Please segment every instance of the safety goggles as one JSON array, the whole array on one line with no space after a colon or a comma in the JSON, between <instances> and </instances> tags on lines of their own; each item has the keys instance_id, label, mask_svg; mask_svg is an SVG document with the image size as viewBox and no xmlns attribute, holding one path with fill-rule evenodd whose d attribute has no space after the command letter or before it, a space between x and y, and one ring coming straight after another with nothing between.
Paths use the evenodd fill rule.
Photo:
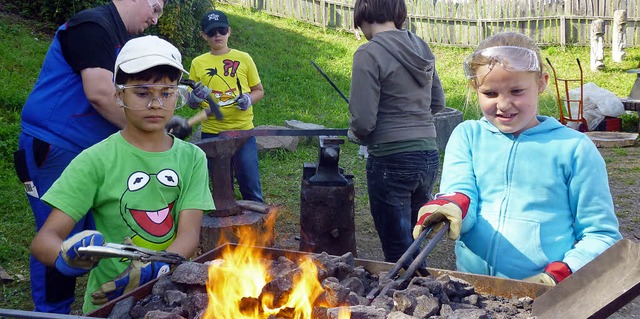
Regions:
<instances>
[{"instance_id":1,"label":"safety goggles","mask_svg":"<svg viewBox=\"0 0 640 319\"><path fill-rule=\"evenodd\" d=\"M215 37L217 33L223 36L227 34L229 32L229 28L227 27L217 27L219 28L214 28L209 31L206 33L208 37Z\"/></svg>"},{"instance_id":2,"label":"safety goggles","mask_svg":"<svg viewBox=\"0 0 640 319\"><path fill-rule=\"evenodd\" d=\"M467 79L475 79L486 75L497 65L508 71L527 72L537 72L541 71L538 57L535 51L522 47L504 46L491 47L475 52L464 61L464 71ZM478 75L477 71L482 66L487 66L487 72Z\"/></svg>"},{"instance_id":3,"label":"safety goggles","mask_svg":"<svg viewBox=\"0 0 640 319\"><path fill-rule=\"evenodd\" d=\"M154 100L157 100L161 108L169 110L172 110L180 108L186 104L189 92L187 86L177 85L147 84L141 85L116 85L116 89L122 92L129 90L132 95L128 100L127 106L121 100L119 101L120 105L131 110L142 110L149 109L152 107Z\"/></svg>"},{"instance_id":4,"label":"safety goggles","mask_svg":"<svg viewBox=\"0 0 640 319\"><path fill-rule=\"evenodd\" d=\"M163 8L160 4L158 0L147 0L150 7L152 8L153 12L157 19L159 19L163 14Z\"/></svg>"}]
</instances>

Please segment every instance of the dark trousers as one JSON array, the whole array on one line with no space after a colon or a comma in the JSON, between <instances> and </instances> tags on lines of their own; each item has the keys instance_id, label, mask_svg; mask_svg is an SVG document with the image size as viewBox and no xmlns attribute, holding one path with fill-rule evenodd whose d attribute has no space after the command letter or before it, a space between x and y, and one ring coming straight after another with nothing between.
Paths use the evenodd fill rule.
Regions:
<instances>
[{"instance_id":1,"label":"dark trousers","mask_svg":"<svg viewBox=\"0 0 640 319\"><path fill-rule=\"evenodd\" d=\"M436 149L432 151L406 152L377 157L370 155L367 160L367 181L371 213L380 239L386 262L396 262L413 242L412 231L417 219L418 210L432 198L433 187L437 177L439 168L439 153Z\"/></svg>"}]
</instances>

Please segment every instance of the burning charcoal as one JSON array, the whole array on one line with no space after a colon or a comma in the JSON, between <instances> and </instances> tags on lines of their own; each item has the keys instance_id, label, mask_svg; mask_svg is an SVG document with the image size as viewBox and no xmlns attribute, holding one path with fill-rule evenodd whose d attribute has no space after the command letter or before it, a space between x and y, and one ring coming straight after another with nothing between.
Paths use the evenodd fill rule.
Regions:
<instances>
[{"instance_id":1,"label":"burning charcoal","mask_svg":"<svg viewBox=\"0 0 640 319\"><path fill-rule=\"evenodd\" d=\"M291 280L287 277L280 277L269 282L263 287L259 297L258 297L261 303L272 309L276 309L282 306L286 303L293 288L293 284ZM269 298L264 298L267 296L272 296ZM266 302L267 299L271 302Z\"/></svg>"},{"instance_id":2,"label":"burning charcoal","mask_svg":"<svg viewBox=\"0 0 640 319\"><path fill-rule=\"evenodd\" d=\"M249 316L253 314L258 313L261 311L260 306L260 302L257 298L249 297L243 297L239 302L239 312L244 315Z\"/></svg>"},{"instance_id":3,"label":"burning charcoal","mask_svg":"<svg viewBox=\"0 0 640 319\"><path fill-rule=\"evenodd\" d=\"M160 295L167 291L174 290L180 290L180 288L177 284L172 281L172 276L174 275L169 275L165 276L161 276L158 280L153 286L151 294Z\"/></svg>"},{"instance_id":4,"label":"burning charcoal","mask_svg":"<svg viewBox=\"0 0 640 319\"><path fill-rule=\"evenodd\" d=\"M384 310L386 309L377 308L374 306L358 306L348 307L351 314L350 317L352 319L385 319L388 311ZM333 319L337 319L341 310L340 307L326 309L328 318Z\"/></svg>"},{"instance_id":5,"label":"burning charcoal","mask_svg":"<svg viewBox=\"0 0 640 319\"><path fill-rule=\"evenodd\" d=\"M442 282L444 291L450 299L454 299L459 300L464 297L468 296L476 292L475 291L474 287L466 281L445 274L438 277L435 281Z\"/></svg>"},{"instance_id":6,"label":"burning charcoal","mask_svg":"<svg viewBox=\"0 0 640 319\"><path fill-rule=\"evenodd\" d=\"M320 277L320 273L319 275L320 281L327 277L333 277L342 278L339 276L345 276L352 271L355 266L355 260L353 254L350 252L338 257L330 255L325 252L321 252L323 253L313 255L313 258L316 263L327 272L326 276Z\"/></svg>"},{"instance_id":7,"label":"burning charcoal","mask_svg":"<svg viewBox=\"0 0 640 319\"><path fill-rule=\"evenodd\" d=\"M167 306L170 307L176 307L181 305L181 303L182 299L186 298L187 294L183 292L176 290L169 290L164 293L164 300Z\"/></svg>"},{"instance_id":8,"label":"burning charcoal","mask_svg":"<svg viewBox=\"0 0 640 319\"><path fill-rule=\"evenodd\" d=\"M452 302L449 304L455 312L455 310L464 309L478 309L478 307L473 305L462 303L454 302Z\"/></svg>"},{"instance_id":9,"label":"burning charcoal","mask_svg":"<svg viewBox=\"0 0 640 319\"><path fill-rule=\"evenodd\" d=\"M298 267L294 262L284 256L280 256L275 262L272 262L269 268L269 264L265 264L268 268L270 272L272 278L279 277L283 276L283 274L288 274Z\"/></svg>"},{"instance_id":10,"label":"burning charcoal","mask_svg":"<svg viewBox=\"0 0 640 319\"><path fill-rule=\"evenodd\" d=\"M132 296L130 296L116 303L108 317L110 319L130 319L129 311L133 308L136 302L135 298Z\"/></svg>"},{"instance_id":11,"label":"burning charcoal","mask_svg":"<svg viewBox=\"0 0 640 319\"><path fill-rule=\"evenodd\" d=\"M520 308L531 311L530 310L534 301L532 298L528 297L521 297L523 298L518 298L517 306Z\"/></svg>"},{"instance_id":12,"label":"burning charcoal","mask_svg":"<svg viewBox=\"0 0 640 319\"><path fill-rule=\"evenodd\" d=\"M409 285L408 289L420 289L417 287L422 287L427 288L432 295L437 298L441 304L447 304L451 301L448 296L445 292L443 282L435 280L430 276L426 277L414 277L411 281Z\"/></svg>"},{"instance_id":13,"label":"burning charcoal","mask_svg":"<svg viewBox=\"0 0 640 319\"><path fill-rule=\"evenodd\" d=\"M479 309L456 309L450 314L445 318L450 319L486 319L490 318L485 310Z\"/></svg>"},{"instance_id":14,"label":"burning charcoal","mask_svg":"<svg viewBox=\"0 0 640 319\"><path fill-rule=\"evenodd\" d=\"M379 295L371 302L371 306L378 307L376 308L381 308L389 312L393 309L394 305L394 302L392 297L385 295Z\"/></svg>"},{"instance_id":15,"label":"burning charcoal","mask_svg":"<svg viewBox=\"0 0 640 319\"><path fill-rule=\"evenodd\" d=\"M272 318L277 319L291 319L295 318L295 309L288 307L286 307L282 309Z\"/></svg>"},{"instance_id":16,"label":"burning charcoal","mask_svg":"<svg viewBox=\"0 0 640 319\"><path fill-rule=\"evenodd\" d=\"M393 295L394 305L394 310L400 311L406 313L412 313L417 303L416 298L413 294L406 290L402 290L398 291L395 291Z\"/></svg>"},{"instance_id":17,"label":"burning charcoal","mask_svg":"<svg viewBox=\"0 0 640 319\"><path fill-rule=\"evenodd\" d=\"M208 278L208 271L209 265L201 263L191 262L185 262L180 265L174 269L171 277L173 282L177 283L193 285L206 285Z\"/></svg>"},{"instance_id":18,"label":"burning charcoal","mask_svg":"<svg viewBox=\"0 0 640 319\"><path fill-rule=\"evenodd\" d=\"M194 293L190 294L188 298L183 299L182 307L188 314L188 318L195 318L197 313L198 315L202 310L207 308L208 303L208 295L205 293Z\"/></svg>"},{"instance_id":19,"label":"burning charcoal","mask_svg":"<svg viewBox=\"0 0 640 319\"><path fill-rule=\"evenodd\" d=\"M366 304L366 299L365 297L361 297L357 294L352 291L351 291L344 301L344 305L353 306Z\"/></svg>"},{"instance_id":20,"label":"burning charcoal","mask_svg":"<svg viewBox=\"0 0 640 319\"><path fill-rule=\"evenodd\" d=\"M393 311L387 315L386 319L410 319L415 318L415 317L408 315L400 311Z\"/></svg>"},{"instance_id":21,"label":"burning charcoal","mask_svg":"<svg viewBox=\"0 0 640 319\"><path fill-rule=\"evenodd\" d=\"M350 290L340 284L337 278L330 277L322 282L322 287L324 288L324 292L322 294L324 299L330 307L336 307L340 305L345 303L346 298L349 294Z\"/></svg>"},{"instance_id":22,"label":"burning charcoal","mask_svg":"<svg viewBox=\"0 0 640 319\"><path fill-rule=\"evenodd\" d=\"M342 285L347 288L351 291L354 292L359 295L365 295L365 287L360 278L354 277L349 277L341 282L341 286Z\"/></svg>"},{"instance_id":23,"label":"burning charcoal","mask_svg":"<svg viewBox=\"0 0 640 319\"><path fill-rule=\"evenodd\" d=\"M154 294L148 296L143 299L135 306L134 306L130 312L130 315L134 318L144 318L146 314L150 311L157 310L165 310L166 306L160 295L152 295Z\"/></svg>"},{"instance_id":24,"label":"burning charcoal","mask_svg":"<svg viewBox=\"0 0 640 319\"><path fill-rule=\"evenodd\" d=\"M453 315L453 311L452 307L448 304L442 304L440 308L440 316L442 316L444 318L449 318L450 315Z\"/></svg>"},{"instance_id":25,"label":"burning charcoal","mask_svg":"<svg viewBox=\"0 0 640 319\"><path fill-rule=\"evenodd\" d=\"M353 271L354 267L352 264L350 264L343 262L337 262L335 263L334 276L339 279L343 280L348 277L351 272Z\"/></svg>"},{"instance_id":26,"label":"burning charcoal","mask_svg":"<svg viewBox=\"0 0 640 319\"><path fill-rule=\"evenodd\" d=\"M464 303L477 306L479 302L479 298L480 298L477 294L474 294L467 296L462 299L462 303Z\"/></svg>"},{"instance_id":27,"label":"burning charcoal","mask_svg":"<svg viewBox=\"0 0 640 319\"><path fill-rule=\"evenodd\" d=\"M149 311L144 317L144 319L185 319L184 317L178 314L169 312L166 312L158 310L152 310L154 311Z\"/></svg>"},{"instance_id":28,"label":"burning charcoal","mask_svg":"<svg viewBox=\"0 0 640 319\"><path fill-rule=\"evenodd\" d=\"M430 296L425 295L421 296L416 296L416 305L412 313L412 315L418 318L427 318L435 315L440 312L440 304L437 298Z\"/></svg>"}]
</instances>

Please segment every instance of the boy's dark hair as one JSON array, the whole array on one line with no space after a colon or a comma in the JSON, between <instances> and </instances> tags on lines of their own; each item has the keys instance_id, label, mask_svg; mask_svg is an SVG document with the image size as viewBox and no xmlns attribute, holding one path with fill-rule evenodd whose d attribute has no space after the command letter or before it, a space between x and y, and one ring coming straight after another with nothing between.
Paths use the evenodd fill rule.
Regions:
<instances>
[{"instance_id":1,"label":"boy's dark hair","mask_svg":"<svg viewBox=\"0 0 640 319\"><path fill-rule=\"evenodd\" d=\"M404 0L356 0L354 7L354 27L359 28L364 22L371 23L384 23L388 21L393 21L396 28L401 29L407 17L407 12L406 5Z\"/></svg>"},{"instance_id":2,"label":"boy's dark hair","mask_svg":"<svg viewBox=\"0 0 640 319\"><path fill-rule=\"evenodd\" d=\"M133 80L144 81L149 81L154 83L166 78L172 81L179 81L182 75L182 71L172 66L166 65L159 65L134 74L128 74L121 70L117 74L115 80L115 84L124 84L129 81Z\"/></svg>"}]
</instances>

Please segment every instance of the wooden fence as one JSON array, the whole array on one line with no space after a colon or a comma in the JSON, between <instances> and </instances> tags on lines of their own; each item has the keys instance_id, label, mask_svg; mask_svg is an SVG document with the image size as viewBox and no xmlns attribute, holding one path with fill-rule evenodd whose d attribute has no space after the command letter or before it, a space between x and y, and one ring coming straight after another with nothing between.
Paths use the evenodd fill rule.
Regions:
<instances>
[{"instance_id":1,"label":"wooden fence","mask_svg":"<svg viewBox=\"0 0 640 319\"><path fill-rule=\"evenodd\" d=\"M586 46L590 45L590 24L597 19L603 19L605 23L604 45L611 46L613 26L613 18L615 10L627 10L626 38L627 46L640 46L640 0L406 0L408 9L407 27L429 43L443 45L474 47L484 38L499 31L518 31L532 37L540 46L553 45L571 45ZM296 19L320 26L354 32L353 21L353 0L217 0L222 2L249 7L277 16Z\"/></svg>"}]
</instances>

